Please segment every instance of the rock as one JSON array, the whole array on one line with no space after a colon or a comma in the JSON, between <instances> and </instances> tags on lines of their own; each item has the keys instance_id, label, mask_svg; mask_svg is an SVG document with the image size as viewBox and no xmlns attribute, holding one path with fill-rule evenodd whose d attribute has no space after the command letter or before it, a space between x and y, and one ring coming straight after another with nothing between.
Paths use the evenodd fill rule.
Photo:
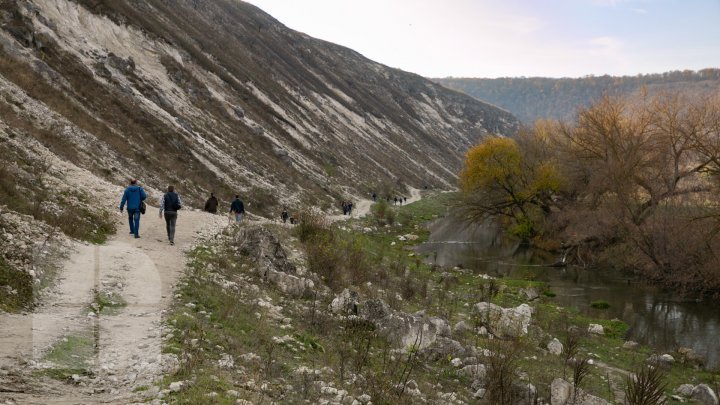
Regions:
<instances>
[{"instance_id":1,"label":"rock","mask_svg":"<svg viewBox=\"0 0 720 405\"><path fill-rule=\"evenodd\" d=\"M691 394L691 398L703 404L708 405L718 405L719 402L716 394L708 385L704 384L699 384L693 389Z\"/></svg>"},{"instance_id":2,"label":"rock","mask_svg":"<svg viewBox=\"0 0 720 405\"><path fill-rule=\"evenodd\" d=\"M486 391L487 390L483 388L479 388L473 395L473 398L477 399L481 399L485 397Z\"/></svg>"},{"instance_id":3,"label":"rock","mask_svg":"<svg viewBox=\"0 0 720 405\"><path fill-rule=\"evenodd\" d=\"M581 389L577 388L577 395L574 394L573 386L568 382L560 378L555 378L551 384L551 405L610 405L610 402L598 397L586 393ZM574 395L576 397L576 402L572 401Z\"/></svg>"},{"instance_id":4,"label":"rock","mask_svg":"<svg viewBox=\"0 0 720 405\"><path fill-rule=\"evenodd\" d=\"M244 109L239 106L235 106L233 109L233 110L235 114L238 118L244 118L245 114L245 113Z\"/></svg>"},{"instance_id":5,"label":"rock","mask_svg":"<svg viewBox=\"0 0 720 405\"><path fill-rule=\"evenodd\" d=\"M359 294L346 288L338 295L334 298L329 307L330 311L335 314L350 315L357 315L358 311Z\"/></svg>"},{"instance_id":6,"label":"rock","mask_svg":"<svg viewBox=\"0 0 720 405\"><path fill-rule=\"evenodd\" d=\"M459 370L460 373L475 380L483 380L486 378L487 372L485 365L481 364L477 364L475 365L470 365L466 366Z\"/></svg>"},{"instance_id":7,"label":"rock","mask_svg":"<svg viewBox=\"0 0 720 405\"><path fill-rule=\"evenodd\" d=\"M654 354L646 359L646 363L658 365L662 367L671 367L675 360L672 356L668 354L664 354L659 356Z\"/></svg>"},{"instance_id":8,"label":"rock","mask_svg":"<svg viewBox=\"0 0 720 405\"><path fill-rule=\"evenodd\" d=\"M463 366L463 361L459 358L453 358L450 363L454 367L460 367L462 364Z\"/></svg>"},{"instance_id":9,"label":"rock","mask_svg":"<svg viewBox=\"0 0 720 405\"><path fill-rule=\"evenodd\" d=\"M695 386L691 384L682 384L674 390L674 392L685 397L691 397Z\"/></svg>"},{"instance_id":10,"label":"rock","mask_svg":"<svg viewBox=\"0 0 720 405\"><path fill-rule=\"evenodd\" d=\"M532 308L526 304L522 304L515 308L503 308L495 304L484 302L474 305L474 311L479 315L480 319L490 332L497 337L502 339L515 338L527 335L532 313Z\"/></svg>"},{"instance_id":11,"label":"rock","mask_svg":"<svg viewBox=\"0 0 720 405\"><path fill-rule=\"evenodd\" d=\"M562 354L563 350L563 346L561 342L556 338L554 338L548 343L547 348L550 353L554 355L558 355Z\"/></svg>"},{"instance_id":12,"label":"rock","mask_svg":"<svg viewBox=\"0 0 720 405\"><path fill-rule=\"evenodd\" d=\"M628 350L633 350L639 346L640 345L636 342L632 341L627 341L623 344L622 348Z\"/></svg>"},{"instance_id":13,"label":"rock","mask_svg":"<svg viewBox=\"0 0 720 405\"><path fill-rule=\"evenodd\" d=\"M419 236L417 235L411 234L408 234L404 235L405 240L414 241L419 239Z\"/></svg>"},{"instance_id":14,"label":"rock","mask_svg":"<svg viewBox=\"0 0 720 405\"><path fill-rule=\"evenodd\" d=\"M604 329L602 325L596 324L589 324L588 329L588 333L598 335L604 335Z\"/></svg>"},{"instance_id":15,"label":"rock","mask_svg":"<svg viewBox=\"0 0 720 405\"><path fill-rule=\"evenodd\" d=\"M182 381L178 381L176 382L172 382L169 386L169 390L173 392L177 392L181 390L183 388L184 382Z\"/></svg>"},{"instance_id":16,"label":"rock","mask_svg":"<svg viewBox=\"0 0 720 405\"><path fill-rule=\"evenodd\" d=\"M456 334L461 334L465 333L471 329L471 327L464 321L458 321L453 327L453 333Z\"/></svg>"},{"instance_id":17,"label":"rock","mask_svg":"<svg viewBox=\"0 0 720 405\"><path fill-rule=\"evenodd\" d=\"M377 299L370 299L362 303L358 310L358 316L364 319L371 321L378 321L387 317L393 312L388 305L384 301Z\"/></svg>"},{"instance_id":18,"label":"rock","mask_svg":"<svg viewBox=\"0 0 720 405\"><path fill-rule=\"evenodd\" d=\"M366 404L370 402L372 398L367 394L363 394L358 397L357 398L358 401L364 404Z\"/></svg>"},{"instance_id":19,"label":"rock","mask_svg":"<svg viewBox=\"0 0 720 405\"><path fill-rule=\"evenodd\" d=\"M703 358L694 351L693 349L685 347L681 347L677 350L680 360L684 363L688 363L700 365L704 363Z\"/></svg>"},{"instance_id":20,"label":"rock","mask_svg":"<svg viewBox=\"0 0 720 405\"><path fill-rule=\"evenodd\" d=\"M540 297L539 293L535 287L527 287L529 288L520 289L519 291L521 295L525 297L528 301L532 301Z\"/></svg>"}]
</instances>

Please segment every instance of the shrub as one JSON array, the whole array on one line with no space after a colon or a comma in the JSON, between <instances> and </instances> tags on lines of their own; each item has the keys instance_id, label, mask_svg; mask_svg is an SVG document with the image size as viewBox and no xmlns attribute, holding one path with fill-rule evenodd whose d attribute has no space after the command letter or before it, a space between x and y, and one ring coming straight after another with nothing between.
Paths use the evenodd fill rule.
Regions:
<instances>
[{"instance_id":1,"label":"shrub","mask_svg":"<svg viewBox=\"0 0 720 405\"><path fill-rule=\"evenodd\" d=\"M607 309L611 306L610 305L607 301L601 300L597 300L599 301L594 301L590 303L590 305L592 308L601 309Z\"/></svg>"},{"instance_id":2,"label":"shrub","mask_svg":"<svg viewBox=\"0 0 720 405\"><path fill-rule=\"evenodd\" d=\"M0 309L7 311L15 311L21 309L27 309L33 304L33 280L31 276L25 272L12 269L1 256L0 258Z\"/></svg>"},{"instance_id":3,"label":"shrub","mask_svg":"<svg viewBox=\"0 0 720 405\"><path fill-rule=\"evenodd\" d=\"M627 385L625 390L626 404L631 405L653 405L657 404L662 405L667 402L664 393L667 386L665 371L659 367L653 367L649 365L642 365L636 372L634 376L627 376Z\"/></svg>"},{"instance_id":4,"label":"shrub","mask_svg":"<svg viewBox=\"0 0 720 405\"><path fill-rule=\"evenodd\" d=\"M378 226L392 225L395 221L395 212L385 200L381 199L373 205L371 209L373 217L375 221Z\"/></svg>"}]
</instances>

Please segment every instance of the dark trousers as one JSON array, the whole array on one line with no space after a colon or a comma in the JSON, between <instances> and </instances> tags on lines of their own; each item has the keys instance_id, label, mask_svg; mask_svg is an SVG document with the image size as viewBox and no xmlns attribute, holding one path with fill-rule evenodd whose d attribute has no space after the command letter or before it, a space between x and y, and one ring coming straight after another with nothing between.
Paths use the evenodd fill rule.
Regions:
<instances>
[{"instance_id":1,"label":"dark trousers","mask_svg":"<svg viewBox=\"0 0 720 405\"><path fill-rule=\"evenodd\" d=\"M130 233L131 233L137 236L139 235L139 228L140 218L141 214L139 209L127 209L129 224L130 229Z\"/></svg>"},{"instance_id":2,"label":"dark trousers","mask_svg":"<svg viewBox=\"0 0 720 405\"><path fill-rule=\"evenodd\" d=\"M170 242L174 242L175 229L177 217L177 212L171 212L165 211L164 216L166 223L166 227L168 238Z\"/></svg>"}]
</instances>

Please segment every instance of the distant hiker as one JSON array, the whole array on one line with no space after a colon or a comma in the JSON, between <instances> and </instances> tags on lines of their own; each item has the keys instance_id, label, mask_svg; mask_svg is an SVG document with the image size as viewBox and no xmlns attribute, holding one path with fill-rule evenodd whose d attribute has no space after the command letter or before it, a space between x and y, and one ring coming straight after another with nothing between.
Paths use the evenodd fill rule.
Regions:
<instances>
[{"instance_id":1,"label":"distant hiker","mask_svg":"<svg viewBox=\"0 0 720 405\"><path fill-rule=\"evenodd\" d=\"M352 210L353 206L353 203L350 201L348 201L347 204L347 214L350 215L351 215Z\"/></svg>"},{"instance_id":2,"label":"distant hiker","mask_svg":"<svg viewBox=\"0 0 720 405\"><path fill-rule=\"evenodd\" d=\"M289 218L291 225L294 225L296 222L296 220L294 216L292 216Z\"/></svg>"},{"instance_id":3,"label":"distant hiker","mask_svg":"<svg viewBox=\"0 0 720 405\"><path fill-rule=\"evenodd\" d=\"M377 196L375 192L372 193L372 198L375 203L377 200Z\"/></svg>"},{"instance_id":4,"label":"distant hiker","mask_svg":"<svg viewBox=\"0 0 720 405\"><path fill-rule=\"evenodd\" d=\"M239 199L239 195L236 195L234 200L231 205L230 209L230 213L235 215L235 222L239 224L242 220L245 212L243 202Z\"/></svg>"},{"instance_id":5,"label":"distant hiker","mask_svg":"<svg viewBox=\"0 0 720 405\"><path fill-rule=\"evenodd\" d=\"M407 198L405 197L403 197L404 203L407 203Z\"/></svg>"},{"instance_id":6,"label":"distant hiker","mask_svg":"<svg viewBox=\"0 0 720 405\"><path fill-rule=\"evenodd\" d=\"M347 206L347 202L343 200L341 203L342 211L343 211L343 215L347 215L348 211Z\"/></svg>"},{"instance_id":7,"label":"distant hiker","mask_svg":"<svg viewBox=\"0 0 720 405\"><path fill-rule=\"evenodd\" d=\"M174 186L168 186L167 191L161 199L159 211L159 217L163 219L163 212L166 223L167 234L170 245L174 245L175 228L177 219L177 211L181 209L182 207L181 201L179 195L174 190Z\"/></svg>"},{"instance_id":8,"label":"distant hiker","mask_svg":"<svg viewBox=\"0 0 720 405\"><path fill-rule=\"evenodd\" d=\"M394 197L394 205L397 205L398 201L398 198L396 197Z\"/></svg>"},{"instance_id":9,"label":"distant hiker","mask_svg":"<svg viewBox=\"0 0 720 405\"><path fill-rule=\"evenodd\" d=\"M120 207L119 207L121 214L127 202L127 210L130 230L130 234L133 234L135 238L140 238L139 233L139 228L141 212L140 211L141 203L148 197L143 188L137 184L137 180L133 179L125 190L121 200Z\"/></svg>"},{"instance_id":10,"label":"distant hiker","mask_svg":"<svg viewBox=\"0 0 720 405\"><path fill-rule=\"evenodd\" d=\"M212 194L206 202L204 207L204 211L214 214L217 213L218 201L218 200L214 195L214 193L210 193Z\"/></svg>"},{"instance_id":11,"label":"distant hiker","mask_svg":"<svg viewBox=\"0 0 720 405\"><path fill-rule=\"evenodd\" d=\"M281 218L283 223L286 223L289 217L288 211L285 207L281 213Z\"/></svg>"}]
</instances>

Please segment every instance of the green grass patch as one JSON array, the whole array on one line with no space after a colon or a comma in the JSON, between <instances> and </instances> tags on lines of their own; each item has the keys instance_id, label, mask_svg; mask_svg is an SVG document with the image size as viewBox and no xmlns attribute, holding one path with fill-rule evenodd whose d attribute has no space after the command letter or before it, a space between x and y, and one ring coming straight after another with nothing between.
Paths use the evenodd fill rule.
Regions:
<instances>
[{"instance_id":1,"label":"green grass patch","mask_svg":"<svg viewBox=\"0 0 720 405\"><path fill-rule=\"evenodd\" d=\"M115 315L123 308L127 306L127 303L123 297L116 292L100 291L95 291L94 300L91 305L93 310L97 313L105 315Z\"/></svg>"},{"instance_id":2,"label":"green grass patch","mask_svg":"<svg viewBox=\"0 0 720 405\"><path fill-rule=\"evenodd\" d=\"M597 300L599 301L594 301L590 303L590 307L597 309L606 309L610 308L610 304L606 301L602 300Z\"/></svg>"},{"instance_id":3,"label":"green grass patch","mask_svg":"<svg viewBox=\"0 0 720 405\"><path fill-rule=\"evenodd\" d=\"M89 376L92 375L88 362L92 359L95 353L94 342L90 335L79 334L66 336L57 341L43 357L43 360L48 361L53 363L54 367L42 370L41 374L60 380L68 380L73 374Z\"/></svg>"},{"instance_id":4,"label":"green grass patch","mask_svg":"<svg viewBox=\"0 0 720 405\"><path fill-rule=\"evenodd\" d=\"M33 304L34 298L33 279L30 275L22 271L16 270L10 267L2 257L0 257L0 309L9 312L13 312L31 308Z\"/></svg>"}]
</instances>

